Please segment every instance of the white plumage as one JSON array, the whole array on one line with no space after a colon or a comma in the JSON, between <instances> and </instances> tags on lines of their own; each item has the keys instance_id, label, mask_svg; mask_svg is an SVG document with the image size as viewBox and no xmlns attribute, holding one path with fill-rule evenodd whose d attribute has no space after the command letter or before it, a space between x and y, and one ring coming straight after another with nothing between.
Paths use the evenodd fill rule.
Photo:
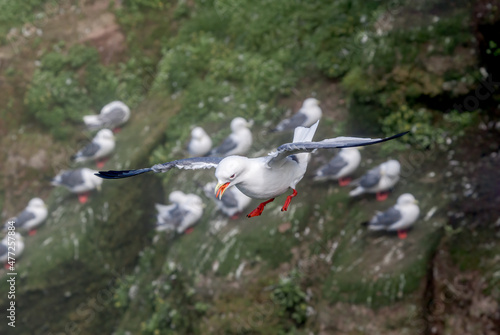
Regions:
<instances>
[{"instance_id":1,"label":"white plumage","mask_svg":"<svg viewBox=\"0 0 500 335\"><path fill-rule=\"evenodd\" d=\"M233 155L242 155L247 153L253 143L253 139L251 131L248 128L252 126L252 122L247 122L244 118L238 117L233 119L231 123L231 127L232 133L217 147L211 150L209 154L212 156L218 156L223 157Z\"/></svg>"},{"instance_id":2,"label":"white plumage","mask_svg":"<svg viewBox=\"0 0 500 335\"><path fill-rule=\"evenodd\" d=\"M350 196L356 196L365 193L376 193L388 191L399 181L401 168L400 163L396 160L389 160L370 170L357 181L358 186L349 193Z\"/></svg>"},{"instance_id":3,"label":"white plumage","mask_svg":"<svg viewBox=\"0 0 500 335\"><path fill-rule=\"evenodd\" d=\"M319 105L319 101L314 98L309 98L303 101L302 106L297 113L290 118L282 120L276 127L273 131L281 131L290 130L294 129L298 127L308 127L319 121L322 115L322 111Z\"/></svg>"},{"instance_id":4,"label":"white plumage","mask_svg":"<svg viewBox=\"0 0 500 335\"><path fill-rule=\"evenodd\" d=\"M48 213L47 207L42 199L37 197L30 200L26 208L15 217L11 218L6 222L14 221L14 225L16 229L20 229L28 231L34 229L43 223L47 217ZM7 226L7 222L4 229L4 231Z\"/></svg>"},{"instance_id":5,"label":"white plumage","mask_svg":"<svg viewBox=\"0 0 500 335\"><path fill-rule=\"evenodd\" d=\"M112 131L108 129L101 129L96 135L90 143L80 150L72 157L75 162L83 162L91 160L95 160L109 156L115 148L115 141L114 136Z\"/></svg>"},{"instance_id":6,"label":"white plumage","mask_svg":"<svg viewBox=\"0 0 500 335\"><path fill-rule=\"evenodd\" d=\"M244 194L237 188L233 188L229 189L224 193L224 197L220 199L214 196L214 189L217 183L213 182L205 184L204 191L206 196L213 199L218 209L226 215L233 218L241 213L250 203L252 199Z\"/></svg>"},{"instance_id":7,"label":"white plumage","mask_svg":"<svg viewBox=\"0 0 500 335\"><path fill-rule=\"evenodd\" d=\"M161 231L174 230L180 234L196 224L203 214L203 209L204 205L201 198L195 194L185 194L180 191L174 191L169 196L170 205L155 204L157 211L157 217L156 230Z\"/></svg>"},{"instance_id":8,"label":"white plumage","mask_svg":"<svg viewBox=\"0 0 500 335\"><path fill-rule=\"evenodd\" d=\"M314 180L322 181L325 180L338 180L351 175L359 167L361 160L361 154L357 148L344 148L339 151L337 155L333 158L325 165L321 167L315 172L314 176Z\"/></svg>"},{"instance_id":9,"label":"white plumage","mask_svg":"<svg viewBox=\"0 0 500 335\"><path fill-rule=\"evenodd\" d=\"M0 242L0 263L4 264L8 262L9 251L14 254L9 255L17 261L23 252L25 247L23 238L20 233L15 232L14 236L8 235L3 238ZM9 246L12 248L9 250Z\"/></svg>"},{"instance_id":10,"label":"white plumage","mask_svg":"<svg viewBox=\"0 0 500 335\"><path fill-rule=\"evenodd\" d=\"M109 128L113 129L127 122L130 117L130 110L128 106L124 103L120 101L112 101L112 102L104 106L101 110L99 115L87 115L83 117L83 120L88 129L93 130L104 128Z\"/></svg>"},{"instance_id":11,"label":"white plumage","mask_svg":"<svg viewBox=\"0 0 500 335\"><path fill-rule=\"evenodd\" d=\"M211 150L212 146L212 140L208 135L203 128L199 127L195 127L191 132L191 139L188 146L188 150L190 157L194 157L203 156L207 154Z\"/></svg>"}]
</instances>

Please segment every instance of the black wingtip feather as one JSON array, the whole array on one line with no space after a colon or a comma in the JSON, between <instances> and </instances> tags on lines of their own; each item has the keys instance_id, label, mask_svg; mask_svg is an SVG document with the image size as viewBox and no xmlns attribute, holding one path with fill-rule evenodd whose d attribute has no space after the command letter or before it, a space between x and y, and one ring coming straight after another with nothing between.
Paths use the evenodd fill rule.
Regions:
<instances>
[{"instance_id":1,"label":"black wingtip feather","mask_svg":"<svg viewBox=\"0 0 500 335\"><path fill-rule=\"evenodd\" d=\"M117 179L126 178L134 176L152 171L151 168L144 168L146 169L130 170L125 170L117 171L113 170L107 171L100 171L97 173L95 175L101 178L106 179Z\"/></svg>"},{"instance_id":2,"label":"black wingtip feather","mask_svg":"<svg viewBox=\"0 0 500 335\"><path fill-rule=\"evenodd\" d=\"M388 137L375 141L368 143L361 144L361 146L364 146L372 145L384 142L398 138L403 136L409 133L411 131L406 131L401 133ZM351 145L340 146L337 148L356 147L360 146L359 144L353 144Z\"/></svg>"}]
</instances>

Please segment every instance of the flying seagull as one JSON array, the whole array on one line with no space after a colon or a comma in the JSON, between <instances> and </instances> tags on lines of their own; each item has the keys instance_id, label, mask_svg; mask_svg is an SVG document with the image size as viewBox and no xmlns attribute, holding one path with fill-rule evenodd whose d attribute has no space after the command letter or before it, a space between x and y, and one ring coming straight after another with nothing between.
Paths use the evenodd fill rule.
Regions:
<instances>
[{"instance_id":1,"label":"flying seagull","mask_svg":"<svg viewBox=\"0 0 500 335\"><path fill-rule=\"evenodd\" d=\"M319 168L314 175L314 180L318 181L331 180L338 180L340 186L347 186L351 181L350 175L357 169L361 161L361 156L359 150L354 147L340 149L338 154L325 165Z\"/></svg>"},{"instance_id":2,"label":"flying seagull","mask_svg":"<svg viewBox=\"0 0 500 335\"><path fill-rule=\"evenodd\" d=\"M114 132L118 132L120 130L119 126L127 122L130 116L130 110L128 106L124 103L120 101L112 101L106 105L102 108L99 115L89 115L83 116L83 120L85 124L89 130L95 130L103 128L108 128L113 129Z\"/></svg>"},{"instance_id":3,"label":"flying seagull","mask_svg":"<svg viewBox=\"0 0 500 335\"><path fill-rule=\"evenodd\" d=\"M156 231L175 230L180 234L184 232L187 234L192 232L192 228L201 217L203 213L203 209L204 205L201 198L194 194L185 194L180 191L174 191L169 196L170 205L155 204L157 211L157 216Z\"/></svg>"},{"instance_id":4,"label":"flying seagull","mask_svg":"<svg viewBox=\"0 0 500 335\"><path fill-rule=\"evenodd\" d=\"M312 125L320 119L322 115L322 111L319 105L320 102L314 98L309 98L303 101L302 106L297 113L290 118L282 120L272 131L280 131L291 130L296 128L300 126L304 127L308 127Z\"/></svg>"},{"instance_id":5,"label":"flying seagull","mask_svg":"<svg viewBox=\"0 0 500 335\"><path fill-rule=\"evenodd\" d=\"M22 229L28 231L29 235L33 235L37 232L35 228L39 226L47 218L48 212L46 205L42 199L37 197L30 200L26 208L15 217L9 219L5 225L4 230L8 229L8 222L14 221L13 226L18 230Z\"/></svg>"},{"instance_id":6,"label":"flying seagull","mask_svg":"<svg viewBox=\"0 0 500 335\"><path fill-rule=\"evenodd\" d=\"M149 168L134 170L112 171L102 171L97 174L100 178L115 179L129 177L152 171L157 172L166 172L173 168L182 169L199 169L216 168L215 175L218 181L215 191L219 199L229 187L235 186L243 193L251 198L262 199L268 199L246 216L251 217L260 215L267 204L291 188L293 193L288 196L281 210L287 210L292 198L297 196L296 185L303 177L306 171L311 152L317 149L325 149L364 146L387 141L402 136L408 132L381 139L342 137L328 139L318 142L311 142L319 122L317 122L309 128L299 127L295 129L293 143L283 144L274 151L263 157L251 158L242 156L216 157L202 157L182 159L155 165Z\"/></svg>"},{"instance_id":7,"label":"flying seagull","mask_svg":"<svg viewBox=\"0 0 500 335\"><path fill-rule=\"evenodd\" d=\"M199 127L195 127L191 132L191 139L188 145L188 150L190 157L197 157L206 155L210 151L212 147L212 140L208 135L203 128Z\"/></svg>"},{"instance_id":8,"label":"flying seagull","mask_svg":"<svg viewBox=\"0 0 500 335\"><path fill-rule=\"evenodd\" d=\"M397 231L400 239L405 239L407 236L407 229L413 225L419 216L420 210L418 206L418 202L411 193L405 193L398 197L396 205L383 212L377 212L373 218L367 223L368 229L378 231L378 230Z\"/></svg>"},{"instance_id":9,"label":"flying seagull","mask_svg":"<svg viewBox=\"0 0 500 335\"><path fill-rule=\"evenodd\" d=\"M379 201L383 201L387 199L389 190L399 181L401 168L400 163L396 160L389 160L370 170L356 182L357 187L348 194L351 196L356 196L365 193L376 193L376 199Z\"/></svg>"},{"instance_id":10,"label":"flying seagull","mask_svg":"<svg viewBox=\"0 0 500 335\"><path fill-rule=\"evenodd\" d=\"M112 131L108 129L101 129L96 135L91 142L71 157L75 162L83 162L91 160L97 160L96 164L98 168L102 168L107 160L107 156L109 156L115 147L115 143L114 136Z\"/></svg>"},{"instance_id":11,"label":"flying seagull","mask_svg":"<svg viewBox=\"0 0 500 335\"><path fill-rule=\"evenodd\" d=\"M209 156L218 156L223 157L233 155L242 155L247 153L251 146L253 141L251 132L248 128L252 126L252 122L247 122L244 118L238 117L231 120L231 129L232 133L217 147L213 149L209 152Z\"/></svg>"},{"instance_id":12,"label":"flying seagull","mask_svg":"<svg viewBox=\"0 0 500 335\"><path fill-rule=\"evenodd\" d=\"M87 168L79 168L81 169L69 170L65 170L60 172L52 181L52 185L57 186L63 186L73 193L78 194L79 201L82 205L87 202L91 190L97 189L100 190L102 182L103 181L95 176L97 171Z\"/></svg>"},{"instance_id":13,"label":"flying seagull","mask_svg":"<svg viewBox=\"0 0 500 335\"><path fill-rule=\"evenodd\" d=\"M213 191L216 184L215 182L210 182L205 185L203 189L206 196L214 200L218 209L220 210L226 215L232 219L236 219L239 215L250 203L252 199L244 194L236 188L229 189L225 192L225 196L220 199L213 195Z\"/></svg>"}]
</instances>

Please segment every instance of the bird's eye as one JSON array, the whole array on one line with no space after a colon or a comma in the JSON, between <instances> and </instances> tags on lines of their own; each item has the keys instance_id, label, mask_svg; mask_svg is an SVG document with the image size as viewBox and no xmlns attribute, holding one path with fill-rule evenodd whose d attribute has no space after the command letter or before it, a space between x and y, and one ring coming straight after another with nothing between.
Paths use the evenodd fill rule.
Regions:
<instances>
[{"instance_id":1,"label":"bird's eye","mask_svg":"<svg viewBox=\"0 0 500 335\"><path fill-rule=\"evenodd\" d=\"M230 177L230 179L234 179L235 175L236 174L232 174Z\"/></svg>"}]
</instances>

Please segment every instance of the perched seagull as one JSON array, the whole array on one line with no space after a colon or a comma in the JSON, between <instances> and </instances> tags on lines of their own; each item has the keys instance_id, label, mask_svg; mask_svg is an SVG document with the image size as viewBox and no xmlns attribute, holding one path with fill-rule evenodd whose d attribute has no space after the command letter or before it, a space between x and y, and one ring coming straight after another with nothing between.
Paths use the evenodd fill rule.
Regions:
<instances>
[{"instance_id":1,"label":"perched seagull","mask_svg":"<svg viewBox=\"0 0 500 335\"><path fill-rule=\"evenodd\" d=\"M33 235L37 232L35 228L39 226L47 218L48 212L47 208L43 200L37 197L30 200L26 208L20 213L15 217L9 219L5 225L4 230L8 228L8 221L14 221L14 226L16 230L20 229L28 231L29 235Z\"/></svg>"},{"instance_id":2,"label":"perched seagull","mask_svg":"<svg viewBox=\"0 0 500 335\"><path fill-rule=\"evenodd\" d=\"M407 229L413 225L419 216L420 210L418 206L418 202L412 194L406 193L398 197L396 205L383 212L377 212L373 218L367 223L368 229L378 231L378 230L397 231L400 239L405 239L407 236Z\"/></svg>"},{"instance_id":3,"label":"perched seagull","mask_svg":"<svg viewBox=\"0 0 500 335\"><path fill-rule=\"evenodd\" d=\"M357 181L357 187L348 194L351 196L356 196L365 193L376 193L376 197L378 201L383 201L387 199L389 190L399 181L400 175L400 163L396 160L389 160L370 170Z\"/></svg>"},{"instance_id":4,"label":"perched seagull","mask_svg":"<svg viewBox=\"0 0 500 335\"><path fill-rule=\"evenodd\" d=\"M252 199L244 194L236 188L232 188L226 191L224 197L220 199L214 196L213 191L216 185L215 181L209 183L204 186L204 191L207 197L211 198L215 201L217 208L230 218L234 219L238 218L239 214L249 205Z\"/></svg>"},{"instance_id":5,"label":"perched seagull","mask_svg":"<svg viewBox=\"0 0 500 335\"><path fill-rule=\"evenodd\" d=\"M272 131L280 131L291 130L296 128L300 126L304 127L308 127L314 124L320 119L322 115L322 111L319 105L320 102L314 98L309 98L303 101L302 106L297 113L290 118L281 121Z\"/></svg>"},{"instance_id":6,"label":"perched seagull","mask_svg":"<svg viewBox=\"0 0 500 335\"><path fill-rule=\"evenodd\" d=\"M120 101L113 101L102 108L99 115L88 115L83 117L83 120L88 129L93 130L104 128L108 128L113 129L114 132L118 132L120 130L119 126L127 122L130 116L130 110L127 105Z\"/></svg>"},{"instance_id":7,"label":"perched seagull","mask_svg":"<svg viewBox=\"0 0 500 335\"><path fill-rule=\"evenodd\" d=\"M209 153L209 152L212 147L212 140L208 135L203 128L199 127L195 127L191 132L191 139L188 146L188 150L190 157L194 157L203 156Z\"/></svg>"},{"instance_id":8,"label":"perched seagull","mask_svg":"<svg viewBox=\"0 0 500 335\"><path fill-rule=\"evenodd\" d=\"M325 165L319 168L315 173L313 179L317 181L332 180L338 180L340 186L347 186L351 181L350 175L357 169L361 161L361 156L359 150L354 147L340 149L338 154Z\"/></svg>"},{"instance_id":9,"label":"perched seagull","mask_svg":"<svg viewBox=\"0 0 500 335\"><path fill-rule=\"evenodd\" d=\"M283 144L276 150L263 157L249 158L243 156L215 157L202 157L182 159L155 165L150 168L146 168L135 170L113 171L102 171L97 174L100 178L115 179L129 177L152 171L157 172L166 172L173 168L182 169L199 169L216 168L215 175L218 181L215 191L219 199L229 187L235 186L246 195L252 198L269 200L262 203L246 217L257 216L261 214L265 205L291 188L293 193L288 196L281 211L286 211L292 198L297 196L296 185L303 177L307 167L311 152L317 149L327 149L369 145L386 141L402 136L408 132L381 139L342 137L328 139L318 142L311 142L319 122L317 122L309 128L299 127L295 129L293 143Z\"/></svg>"},{"instance_id":10,"label":"perched seagull","mask_svg":"<svg viewBox=\"0 0 500 335\"><path fill-rule=\"evenodd\" d=\"M11 263L17 261L23 252L24 248L24 240L20 233L15 232L14 236L8 235L4 237L4 239L0 241L0 263L3 263L6 269L10 271L11 264L7 263L9 262L8 256L10 251Z\"/></svg>"},{"instance_id":11,"label":"perched seagull","mask_svg":"<svg viewBox=\"0 0 500 335\"><path fill-rule=\"evenodd\" d=\"M209 153L210 156L219 156L223 157L233 155L243 155L249 150L251 146L253 141L251 132L248 128L252 126L252 122L247 122L244 118L238 117L233 119L231 123L231 127L232 133L217 147L211 150Z\"/></svg>"},{"instance_id":12,"label":"perched seagull","mask_svg":"<svg viewBox=\"0 0 500 335\"><path fill-rule=\"evenodd\" d=\"M97 168L102 168L106 162L108 158L107 158L115 148L115 143L114 136L112 131L108 129L101 129L96 135L91 142L73 156L71 158L76 162L83 162L91 160L97 160Z\"/></svg>"},{"instance_id":13,"label":"perched seagull","mask_svg":"<svg viewBox=\"0 0 500 335\"><path fill-rule=\"evenodd\" d=\"M203 209L204 205L201 198L194 194L185 194L180 191L174 191L169 196L169 201L173 204L169 205L154 204L158 212L157 217L156 231L175 230L180 234L184 232L187 234L192 232L192 228L201 217L203 213Z\"/></svg>"},{"instance_id":14,"label":"perched seagull","mask_svg":"<svg viewBox=\"0 0 500 335\"><path fill-rule=\"evenodd\" d=\"M52 181L52 185L57 186L63 186L73 193L78 194L79 202L82 204L86 203L90 194L90 191L96 189L100 190L102 182L102 180L95 175L97 171L87 168L79 168L81 169L70 170L66 170L59 173Z\"/></svg>"}]
</instances>

